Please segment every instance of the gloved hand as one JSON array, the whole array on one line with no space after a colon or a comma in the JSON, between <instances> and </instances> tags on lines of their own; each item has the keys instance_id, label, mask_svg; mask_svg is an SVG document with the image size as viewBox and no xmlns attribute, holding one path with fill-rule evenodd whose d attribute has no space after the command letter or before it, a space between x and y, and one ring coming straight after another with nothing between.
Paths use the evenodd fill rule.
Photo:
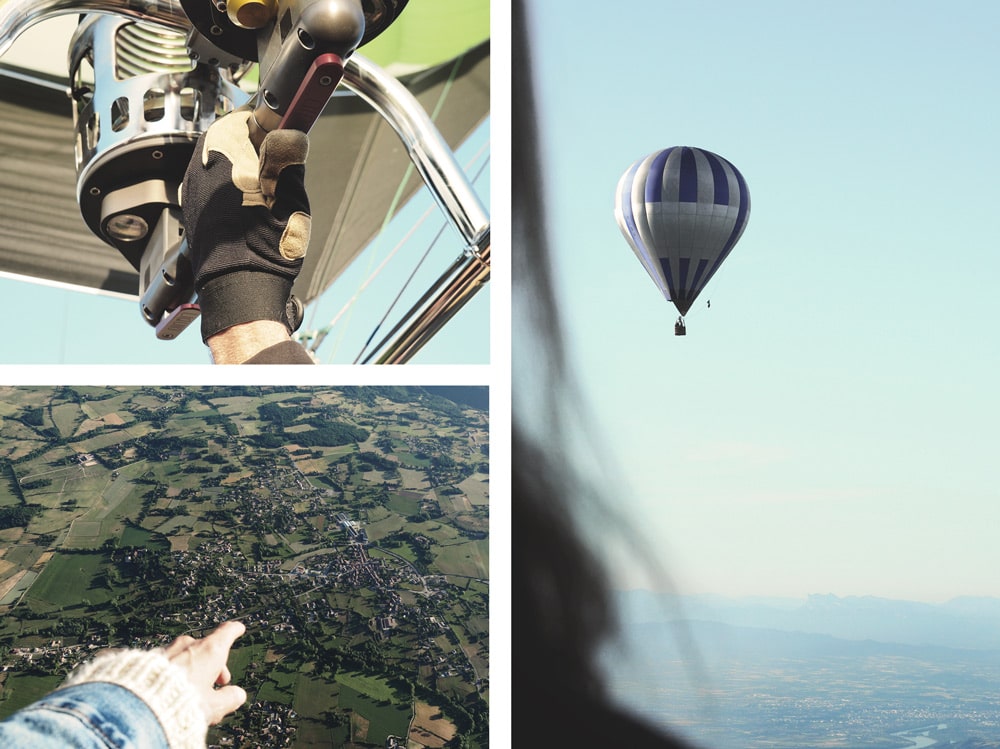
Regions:
<instances>
[{"instance_id":1,"label":"gloved hand","mask_svg":"<svg viewBox=\"0 0 1000 749\"><path fill-rule=\"evenodd\" d=\"M201 312L203 341L233 325L259 320L274 320L285 324L291 334L302 319L294 320L291 289L307 251L311 225L310 208L303 181L309 142L307 134L294 130L277 130L264 137L259 156L249 139L247 110L236 110L215 121L200 138L184 178L181 200L190 259Z\"/></svg>"}]
</instances>

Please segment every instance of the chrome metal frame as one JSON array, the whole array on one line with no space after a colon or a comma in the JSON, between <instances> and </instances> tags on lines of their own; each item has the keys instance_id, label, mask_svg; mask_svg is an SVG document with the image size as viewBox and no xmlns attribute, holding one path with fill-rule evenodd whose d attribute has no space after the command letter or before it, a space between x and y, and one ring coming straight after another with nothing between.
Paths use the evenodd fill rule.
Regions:
<instances>
[{"instance_id":1,"label":"chrome metal frame","mask_svg":"<svg viewBox=\"0 0 1000 749\"><path fill-rule=\"evenodd\" d=\"M376 363L406 363L490 278L490 218L450 149L426 112L412 94L398 81L362 55L356 54L349 59L345 68L344 85L366 101L393 127L406 147L412 161L441 208L466 243L465 251L431 288L406 314L394 329L395 334L409 319L409 323L393 341L384 338L363 361L367 364L381 349L386 350Z\"/></svg>"},{"instance_id":2,"label":"chrome metal frame","mask_svg":"<svg viewBox=\"0 0 1000 749\"><path fill-rule=\"evenodd\" d=\"M0 57L4 54L20 34L35 24L64 14L78 14L94 12L115 14L183 30L191 29L191 25L178 0L0 0Z\"/></svg>"}]
</instances>

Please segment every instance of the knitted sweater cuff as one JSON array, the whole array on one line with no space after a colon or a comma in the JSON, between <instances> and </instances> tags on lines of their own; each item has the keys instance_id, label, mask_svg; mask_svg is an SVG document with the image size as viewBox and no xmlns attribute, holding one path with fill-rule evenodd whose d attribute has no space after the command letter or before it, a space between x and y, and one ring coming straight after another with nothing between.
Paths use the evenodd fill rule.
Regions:
<instances>
[{"instance_id":1,"label":"knitted sweater cuff","mask_svg":"<svg viewBox=\"0 0 1000 749\"><path fill-rule=\"evenodd\" d=\"M161 649L148 650L116 650L107 652L76 668L67 679L64 686L93 682L109 682L129 689L147 704L156 716L164 731L171 749L204 749L206 745L208 721L195 696L193 686L183 671L166 657Z\"/></svg>"}]
</instances>

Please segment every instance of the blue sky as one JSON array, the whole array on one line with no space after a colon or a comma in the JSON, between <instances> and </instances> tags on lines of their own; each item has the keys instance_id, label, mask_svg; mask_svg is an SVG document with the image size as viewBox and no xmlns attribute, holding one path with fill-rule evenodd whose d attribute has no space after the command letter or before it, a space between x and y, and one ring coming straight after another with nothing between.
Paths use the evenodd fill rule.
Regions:
<instances>
[{"instance_id":1,"label":"blue sky","mask_svg":"<svg viewBox=\"0 0 1000 749\"><path fill-rule=\"evenodd\" d=\"M791 2L630 3L627 13L610 13L606 3L554 0L532 5L538 44L536 55L552 237L558 256L561 302L579 375L629 485L616 487L615 504L652 538L681 591L747 595L870 595L936 601L960 595L1000 595L999 492L994 470L1000 404L994 384L1000 367L996 207L1000 197L995 74L1000 60L992 34L1000 22L1000 6L987 2L811 5ZM750 222L738 245L687 315L688 336L673 336L674 306L663 300L619 232L612 213L616 180L634 160L672 144L704 147L729 159L746 177L752 199ZM644 583L623 566L621 585Z\"/></svg>"}]
</instances>

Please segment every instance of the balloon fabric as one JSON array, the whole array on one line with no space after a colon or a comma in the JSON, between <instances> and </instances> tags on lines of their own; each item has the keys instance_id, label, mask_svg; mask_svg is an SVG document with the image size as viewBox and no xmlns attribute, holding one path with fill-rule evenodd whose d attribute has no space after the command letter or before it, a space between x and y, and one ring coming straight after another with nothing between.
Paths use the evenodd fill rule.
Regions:
<instances>
[{"instance_id":1,"label":"balloon fabric","mask_svg":"<svg viewBox=\"0 0 1000 749\"><path fill-rule=\"evenodd\" d=\"M738 241L746 226L750 211L750 197L744 177L729 161L707 150L680 145L658 151L634 162L619 180L615 198L615 213L618 224L640 262L666 299L672 302L683 317Z\"/></svg>"}]
</instances>

